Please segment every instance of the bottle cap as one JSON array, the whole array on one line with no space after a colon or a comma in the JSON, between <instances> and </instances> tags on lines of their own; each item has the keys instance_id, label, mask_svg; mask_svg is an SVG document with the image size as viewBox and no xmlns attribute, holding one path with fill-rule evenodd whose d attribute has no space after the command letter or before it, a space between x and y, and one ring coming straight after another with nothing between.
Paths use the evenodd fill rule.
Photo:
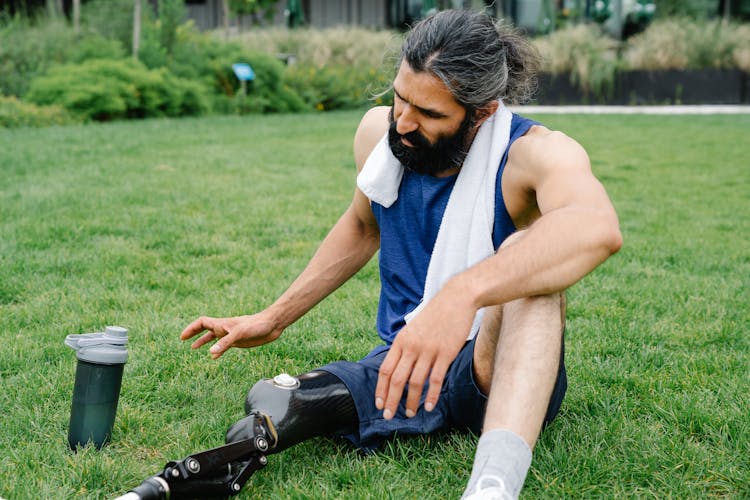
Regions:
<instances>
[{"instance_id":1,"label":"bottle cap","mask_svg":"<svg viewBox=\"0 0 750 500\"><path fill-rule=\"evenodd\" d=\"M122 364L126 363L128 354L127 355L128 332L126 328L115 326L107 326L104 332L100 332L83 334L72 334L67 336L64 343L76 351L77 358L80 360L98 364Z\"/></svg>"}]
</instances>

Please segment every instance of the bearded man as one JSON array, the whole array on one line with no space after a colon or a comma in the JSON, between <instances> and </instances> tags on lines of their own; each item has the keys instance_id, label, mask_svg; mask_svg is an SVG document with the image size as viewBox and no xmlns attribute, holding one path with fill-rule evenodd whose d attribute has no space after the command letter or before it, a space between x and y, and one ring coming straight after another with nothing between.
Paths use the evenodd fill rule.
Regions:
<instances>
[{"instance_id":1,"label":"bearded man","mask_svg":"<svg viewBox=\"0 0 750 500\"><path fill-rule=\"evenodd\" d=\"M282 376L258 382L248 393L247 410L269 416L278 437L275 452L315 435L338 434L369 451L393 434L420 434L460 427L481 435L464 495L468 498L516 498L521 490L539 433L557 414L567 387L564 357L565 291L619 249L622 243L616 213L602 185L593 176L586 151L573 139L509 111L504 105L530 97L538 58L526 40L482 14L457 10L440 12L418 23L406 36L393 85L394 106L373 108L363 117L354 138L354 154L359 173L352 203L328 234L302 273L272 305L253 315L223 318L199 317L180 334L184 340L205 332L193 344L194 349L216 340L209 352L215 359L232 347L255 347L277 339L285 329L360 270L379 249L381 290L376 326L383 343L358 362L334 362L297 377ZM252 420L242 420L229 429L229 442L252 434Z\"/></svg>"}]
</instances>

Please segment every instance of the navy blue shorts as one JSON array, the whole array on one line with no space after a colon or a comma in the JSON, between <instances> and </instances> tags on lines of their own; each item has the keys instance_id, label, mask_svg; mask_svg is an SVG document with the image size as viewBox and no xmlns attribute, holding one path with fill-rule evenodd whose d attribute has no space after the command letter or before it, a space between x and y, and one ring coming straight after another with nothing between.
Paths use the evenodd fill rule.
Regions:
<instances>
[{"instance_id":1,"label":"navy blue shorts","mask_svg":"<svg viewBox=\"0 0 750 500\"><path fill-rule=\"evenodd\" d=\"M407 391L405 390L395 416L390 420L385 420L381 411L375 407L374 395L380 366L388 352L389 346L378 346L359 362L341 361L328 364L318 369L331 373L341 379L352 394L359 418L358 432L343 436L365 451L372 451L378 448L385 439L396 434L405 435L425 434L452 429L463 429L479 434L482 428L487 398L476 385L473 374L473 362L475 339L466 343L447 372L436 407L430 413L423 409L426 387L422 394L417 414L411 418L405 417L405 408ZM559 411L567 386L563 346L558 374L545 418L544 425L550 423Z\"/></svg>"}]
</instances>

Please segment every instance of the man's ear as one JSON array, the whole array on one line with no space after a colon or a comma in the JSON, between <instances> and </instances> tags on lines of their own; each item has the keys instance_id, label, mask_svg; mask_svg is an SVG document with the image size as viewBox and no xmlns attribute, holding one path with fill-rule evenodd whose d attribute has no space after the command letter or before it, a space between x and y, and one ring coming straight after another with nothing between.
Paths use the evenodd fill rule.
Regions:
<instances>
[{"instance_id":1,"label":"man's ear","mask_svg":"<svg viewBox=\"0 0 750 500\"><path fill-rule=\"evenodd\" d=\"M499 101L491 101L485 105L475 110L475 127L477 128L498 109L499 105Z\"/></svg>"}]
</instances>

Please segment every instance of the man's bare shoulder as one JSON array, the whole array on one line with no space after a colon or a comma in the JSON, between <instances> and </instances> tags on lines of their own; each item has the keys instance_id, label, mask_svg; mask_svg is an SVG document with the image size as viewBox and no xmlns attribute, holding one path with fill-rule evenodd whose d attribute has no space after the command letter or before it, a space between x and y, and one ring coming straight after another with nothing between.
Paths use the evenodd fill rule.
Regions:
<instances>
[{"instance_id":1,"label":"man's bare shoulder","mask_svg":"<svg viewBox=\"0 0 750 500\"><path fill-rule=\"evenodd\" d=\"M354 155L358 170L362 168L366 160L378 142L388 130L389 125L388 116L391 107L381 106L370 109L362 118L359 125L354 138Z\"/></svg>"},{"instance_id":2,"label":"man's bare shoulder","mask_svg":"<svg viewBox=\"0 0 750 500\"><path fill-rule=\"evenodd\" d=\"M570 167L589 168L589 161L587 153L578 142L562 132L551 130L543 126L536 125L532 127L525 135L515 141L509 153L509 164L521 167L529 173L543 173L547 170Z\"/></svg>"},{"instance_id":3,"label":"man's bare shoulder","mask_svg":"<svg viewBox=\"0 0 750 500\"><path fill-rule=\"evenodd\" d=\"M507 210L517 227L524 227L530 224L541 215L539 191L545 184L558 182L561 176L571 179L581 175L590 176L590 166L587 154L580 144L562 132L554 131L542 126L534 126L526 134L515 141L510 149L502 183L503 194Z\"/></svg>"}]
</instances>

